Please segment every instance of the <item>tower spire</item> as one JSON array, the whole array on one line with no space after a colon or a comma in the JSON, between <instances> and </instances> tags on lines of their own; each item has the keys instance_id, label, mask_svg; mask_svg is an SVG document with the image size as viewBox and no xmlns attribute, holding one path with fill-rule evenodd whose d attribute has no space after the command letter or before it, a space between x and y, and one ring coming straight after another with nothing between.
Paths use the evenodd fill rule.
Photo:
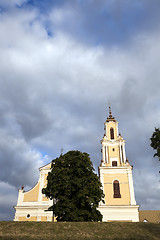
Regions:
<instances>
[{"instance_id":1,"label":"tower spire","mask_svg":"<svg viewBox=\"0 0 160 240\"><path fill-rule=\"evenodd\" d=\"M109 105L109 118L113 118L112 117L111 107Z\"/></svg>"},{"instance_id":2,"label":"tower spire","mask_svg":"<svg viewBox=\"0 0 160 240\"><path fill-rule=\"evenodd\" d=\"M109 105L109 117L107 117L107 121L111 121L109 120L115 121L115 119L112 115L110 104Z\"/></svg>"}]
</instances>

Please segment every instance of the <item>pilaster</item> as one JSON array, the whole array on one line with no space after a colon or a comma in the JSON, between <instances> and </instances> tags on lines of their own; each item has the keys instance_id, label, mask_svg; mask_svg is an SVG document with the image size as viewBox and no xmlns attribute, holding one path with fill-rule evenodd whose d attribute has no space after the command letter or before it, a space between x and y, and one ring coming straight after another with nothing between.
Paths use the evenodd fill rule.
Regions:
<instances>
[{"instance_id":1,"label":"pilaster","mask_svg":"<svg viewBox=\"0 0 160 240\"><path fill-rule=\"evenodd\" d=\"M136 205L135 197L134 193L133 180L132 174L132 170L129 170L128 173L129 188L130 192L130 197L131 205Z\"/></svg>"}]
</instances>

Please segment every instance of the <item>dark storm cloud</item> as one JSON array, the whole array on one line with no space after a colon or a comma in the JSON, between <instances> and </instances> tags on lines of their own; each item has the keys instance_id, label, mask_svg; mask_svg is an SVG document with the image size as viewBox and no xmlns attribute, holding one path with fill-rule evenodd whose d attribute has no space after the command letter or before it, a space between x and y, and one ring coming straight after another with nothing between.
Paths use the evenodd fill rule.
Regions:
<instances>
[{"instance_id":1,"label":"dark storm cloud","mask_svg":"<svg viewBox=\"0 0 160 240\"><path fill-rule=\"evenodd\" d=\"M33 181L36 181L38 173L34 172L34 170L38 168L42 163L43 162L39 159L42 157L39 153L35 151L30 149L30 148L22 138L17 138L4 133L1 130L0 135L1 135L0 150L1 167L0 172L0 180L9 184L13 186L19 187L19 186L24 184L25 181L25 185L31 185Z\"/></svg>"},{"instance_id":2,"label":"dark storm cloud","mask_svg":"<svg viewBox=\"0 0 160 240\"><path fill-rule=\"evenodd\" d=\"M17 188L13 187L6 183L0 181L0 218L1 222L3 220L13 219L14 215L14 211L13 206L14 206L16 202L15 199L17 198L18 194Z\"/></svg>"}]
</instances>

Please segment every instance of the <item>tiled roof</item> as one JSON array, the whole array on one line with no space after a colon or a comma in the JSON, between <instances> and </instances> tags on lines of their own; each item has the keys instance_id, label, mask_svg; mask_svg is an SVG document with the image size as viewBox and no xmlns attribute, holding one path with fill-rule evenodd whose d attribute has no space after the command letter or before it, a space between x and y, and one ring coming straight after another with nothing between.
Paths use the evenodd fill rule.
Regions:
<instances>
[{"instance_id":1,"label":"tiled roof","mask_svg":"<svg viewBox=\"0 0 160 240\"><path fill-rule=\"evenodd\" d=\"M139 212L139 216L140 222L143 222L145 220L149 221L147 222L160 223L160 210L140 210Z\"/></svg>"}]
</instances>

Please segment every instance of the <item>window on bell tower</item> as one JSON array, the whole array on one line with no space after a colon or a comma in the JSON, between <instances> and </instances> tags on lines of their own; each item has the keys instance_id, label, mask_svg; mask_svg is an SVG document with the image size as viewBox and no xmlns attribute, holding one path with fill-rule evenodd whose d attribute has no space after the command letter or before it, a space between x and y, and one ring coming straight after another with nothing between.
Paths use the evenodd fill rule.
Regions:
<instances>
[{"instance_id":1,"label":"window on bell tower","mask_svg":"<svg viewBox=\"0 0 160 240\"><path fill-rule=\"evenodd\" d=\"M112 128L110 128L110 139L114 139L114 129Z\"/></svg>"},{"instance_id":2,"label":"window on bell tower","mask_svg":"<svg viewBox=\"0 0 160 240\"><path fill-rule=\"evenodd\" d=\"M112 166L117 166L117 161L112 161Z\"/></svg>"},{"instance_id":3,"label":"window on bell tower","mask_svg":"<svg viewBox=\"0 0 160 240\"><path fill-rule=\"evenodd\" d=\"M114 193L113 197L116 198L121 198L120 189L119 181L117 180L116 179L113 183L113 187Z\"/></svg>"}]
</instances>

